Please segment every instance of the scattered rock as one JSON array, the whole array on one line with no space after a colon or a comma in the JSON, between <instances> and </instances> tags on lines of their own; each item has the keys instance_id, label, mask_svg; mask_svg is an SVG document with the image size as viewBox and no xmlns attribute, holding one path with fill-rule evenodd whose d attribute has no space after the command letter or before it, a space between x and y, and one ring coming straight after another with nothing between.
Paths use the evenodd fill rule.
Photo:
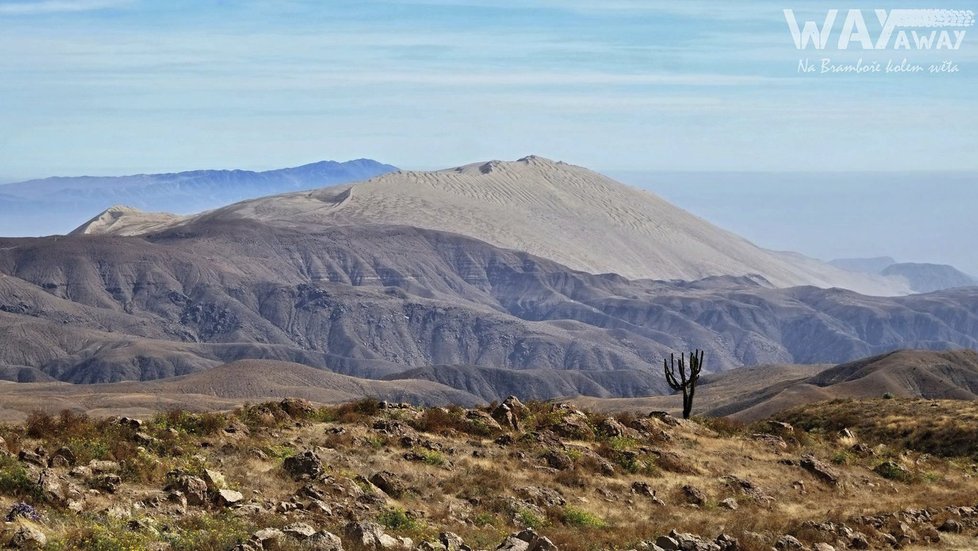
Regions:
<instances>
[{"instance_id":1,"label":"scattered rock","mask_svg":"<svg viewBox=\"0 0 978 551\"><path fill-rule=\"evenodd\" d=\"M706 497L704 493L696 487L687 484L683 486L681 491L686 502L695 505L700 506L704 505L706 501Z\"/></svg>"},{"instance_id":2,"label":"scattered rock","mask_svg":"<svg viewBox=\"0 0 978 551\"><path fill-rule=\"evenodd\" d=\"M558 551L558 547L548 538L543 536L540 536L533 541L530 545L528 551Z\"/></svg>"},{"instance_id":3,"label":"scattered rock","mask_svg":"<svg viewBox=\"0 0 978 551\"><path fill-rule=\"evenodd\" d=\"M189 475L181 471L178 470L167 473L167 484L164 490L175 490L180 492L188 505L203 505L207 503L207 484L202 478Z\"/></svg>"},{"instance_id":4,"label":"scattered rock","mask_svg":"<svg viewBox=\"0 0 978 551\"><path fill-rule=\"evenodd\" d=\"M784 535L777 540L774 547L777 551L804 550L804 545L795 537L788 535Z\"/></svg>"},{"instance_id":5,"label":"scattered rock","mask_svg":"<svg viewBox=\"0 0 978 551\"><path fill-rule=\"evenodd\" d=\"M288 525L282 528L282 532L287 535L299 540L305 540L310 538L316 534L316 530L308 524L299 522Z\"/></svg>"},{"instance_id":6,"label":"scattered rock","mask_svg":"<svg viewBox=\"0 0 978 551\"><path fill-rule=\"evenodd\" d=\"M446 551L471 551L471 548L466 545L461 537L454 533L450 532L441 532L438 537L440 542L444 547Z\"/></svg>"},{"instance_id":7,"label":"scattered rock","mask_svg":"<svg viewBox=\"0 0 978 551\"><path fill-rule=\"evenodd\" d=\"M41 467L47 467L48 463L43 455L31 450L21 449L18 454L18 460L22 462Z\"/></svg>"},{"instance_id":8,"label":"scattered rock","mask_svg":"<svg viewBox=\"0 0 978 551\"><path fill-rule=\"evenodd\" d=\"M598 423L598 432L605 436L613 438L626 436L625 435L628 429L616 419L612 417L607 417Z\"/></svg>"},{"instance_id":9,"label":"scattered rock","mask_svg":"<svg viewBox=\"0 0 978 551\"><path fill-rule=\"evenodd\" d=\"M565 404L557 404L553 406L552 411L560 415L561 419L558 423L554 424L551 428L555 433L564 438L586 440L593 439L595 434L588 418L584 413Z\"/></svg>"},{"instance_id":10,"label":"scattered rock","mask_svg":"<svg viewBox=\"0 0 978 551\"><path fill-rule=\"evenodd\" d=\"M504 429L497 420L487 412L480 410L470 410L466 412L466 420L471 427L481 432L494 433L498 433Z\"/></svg>"},{"instance_id":11,"label":"scattered rock","mask_svg":"<svg viewBox=\"0 0 978 551\"><path fill-rule=\"evenodd\" d=\"M143 421L134 418L126 417L121 417L117 422L118 425L125 426L135 430L137 430L143 426Z\"/></svg>"},{"instance_id":12,"label":"scattered rock","mask_svg":"<svg viewBox=\"0 0 978 551\"><path fill-rule=\"evenodd\" d=\"M76 457L73 451L69 448L65 447L61 447L53 454L49 461L49 466L54 467L73 467L76 463Z\"/></svg>"},{"instance_id":13,"label":"scattered rock","mask_svg":"<svg viewBox=\"0 0 978 551\"><path fill-rule=\"evenodd\" d=\"M850 452L858 456L863 457L869 457L875 455L874 449L863 443L857 443L849 448Z\"/></svg>"},{"instance_id":14,"label":"scattered rock","mask_svg":"<svg viewBox=\"0 0 978 551\"><path fill-rule=\"evenodd\" d=\"M818 460L813 455L809 454L802 457L799 464L804 469L808 471L816 477L823 481L833 486L838 484L838 475L825 464Z\"/></svg>"},{"instance_id":15,"label":"scattered rock","mask_svg":"<svg viewBox=\"0 0 978 551\"><path fill-rule=\"evenodd\" d=\"M751 435L751 438L767 445L776 450L781 451L787 450L788 446L784 439L780 436L766 433L758 433Z\"/></svg>"},{"instance_id":16,"label":"scattered rock","mask_svg":"<svg viewBox=\"0 0 978 551\"><path fill-rule=\"evenodd\" d=\"M9 546L16 549L31 550L39 550L44 548L47 543L47 538L43 532L37 528L28 524L21 524L15 531L10 541Z\"/></svg>"},{"instance_id":17,"label":"scattered rock","mask_svg":"<svg viewBox=\"0 0 978 551\"><path fill-rule=\"evenodd\" d=\"M395 474L388 471L382 471L372 475L369 479L370 483L378 488L391 497L396 499L401 498L405 491L405 485L399 480Z\"/></svg>"},{"instance_id":18,"label":"scattered rock","mask_svg":"<svg viewBox=\"0 0 978 551\"><path fill-rule=\"evenodd\" d=\"M665 551L721 551L720 543L715 543L706 541L696 535L688 533L681 533L673 530L666 536L660 536L655 542L651 551L655 551L656 547ZM736 540L725 536L723 540L727 545L731 539L736 546ZM730 550L735 551L736 547Z\"/></svg>"},{"instance_id":19,"label":"scattered rock","mask_svg":"<svg viewBox=\"0 0 978 551\"><path fill-rule=\"evenodd\" d=\"M948 519L937 528L941 532L958 534L963 533L965 528L963 524L956 520L952 519Z\"/></svg>"},{"instance_id":20,"label":"scattered rock","mask_svg":"<svg viewBox=\"0 0 978 551\"><path fill-rule=\"evenodd\" d=\"M726 509L736 511L739 507L738 502L733 498L726 498L719 502L719 506Z\"/></svg>"},{"instance_id":21,"label":"scattered rock","mask_svg":"<svg viewBox=\"0 0 978 551\"><path fill-rule=\"evenodd\" d=\"M122 469L118 462L106 460L93 460L89 462L88 466L94 474L112 473L117 473Z\"/></svg>"},{"instance_id":22,"label":"scattered rock","mask_svg":"<svg viewBox=\"0 0 978 551\"><path fill-rule=\"evenodd\" d=\"M514 535L510 535L505 539L496 547L496 551L529 551L530 544Z\"/></svg>"},{"instance_id":23,"label":"scattered rock","mask_svg":"<svg viewBox=\"0 0 978 551\"><path fill-rule=\"evenodd\" d=\"M227 483L223 474L215 470L205 469L203 478L205 481L208 490L212 492L218 492L219 490L227 488Z\"/></svg>"},{"instance_id":24,"label":"scattered rock","mask_svg":"<svg viewBox=\"0 0 978 551\"><path fill-rule=\"evenodd\" d=\"M491 412L491 416L498 424L505 428L513 430L519 431L521 426L521 420L525 417L528 412L527 408L514 396L509 396Z\"/></svg>"},{"instance_id":25,"label":"scattered rock","mask_svg":"<svg viewBox=\"0 0 978 551\"><path fill-rule=\"evenodd\" d=\"M287 414L294 419L299 418L308 418L316 412L316 409L310 401L304 399L292 398L286 398L279 403L280 408Z\"/></svg>"},{"instance_id":26,"label":"scattered rock","mask_svg":"<svg viewBox=\"0 0 978 551\"><path fill-rule=\"evenodd\" d=\"M813 545L813 551L836 551L835 547L827 543L818 542Z\"/></svg>"},{"instance_id":27,"label":"scattered rock","mask_svg":"<svg viewBox=\"0 0 978 551\"><path fill-rule=\"evenodd\" d=\"M242 493L234 490L226 489L221 489L216 492L216 499L219 504L226 507L232 507L240 504L244 501L244 497Z\"/></svg>"},{"instance_id":28,"label":"scattered rock","mask_svg":"<svg viewBox=\"0 0 978 551\"><path fill-rule=\"evenodd\" d=\"M268 528L257 531L251 536L251 542L256 543L258 550L272 549L276 549L280 546L280 542L285 539L285 535L281 530L273 528Z\"/></svg>"},{"instance_id":29,"label":"scattered rock","mask_svg":"<svg viewBox=\"0 0 978 551\"><path fill-rule=\"evenodd\" d=\"M669 413L664 411L651 411L648 416L648 417L656 419L670 426L676 427L680 425L681 421L673 416Z\"/></svg>"},{"instance_id":30,"label":"scattered rock","mask_svg":"<svg viewBox=\"0 0 978 551\"><path fill-rule=\"evenodd\" d=\"M341 539L336 535L330 532L322 531L314 534L306 540L306 545L315 551L343 551L343 547Z\"/></svg>"},{"instance_id":31,"label":"scattered rock","mask_svg":"<svg viewBox=\"0 0 978 551\"><path fill-rule=\"evenodd\" d=\"M108 473L97 475L89 480L89 484L92 488L110 493L115 493L122 482L120 477L117 475Z\"/></svg>"},{"instance_id":32,"label":"scattered rock","mask_svg":"<svg viewBox=\"0 0 978 551\"><path fill-rule=\"evenodd\" d=\"M719 547L719 551L740 551L741 548L738 539L723 533L721 533L716 539L714 543Z\"/></svg>"},{"instance_id":33,"label":"scattered rock","mask_svg":"<svg viewBox=\"0 0 978 551\"><path fill-rule=\"evenodd\" d=\"M561 470L570 469L573 465L572 459L566 453L555 450L550 450L543 455L543 459L546 461L547 465L554 469Z\"/></svg>"},{"instance_id":34,"label":"scattered rock","mask_svg":"<svg viewBox=\"0 0 978 551\"><path fill-rule=\"evenodd\" d=\"M559 491L547 488L532 486L518 488L517 494L523 499L540 507L556 507L565 505L566 501Z\"/></svg>"},{"instance_id":35,"label":"scattered rock","mask_svg":"<svg viewBox=\"0 0 978 551\"><path fill-rule=\"evenodd\" d=\"M285 459L283 466L284 470L295 479L310 478L319 478L324 472L323 464L319 457L311 450L306 450L298 454Z\"/></svg>"},{"instance_id":36,"label":"scattered rock","mask_svg":"<svg viewBox=\"0 0 978 551\"><path fill-rule=\"evenodd\" d=\"M353 540L356 545L366 549L377 550L404 549L409 549L413 546L413 542L408 538L395 538L385 533L384 529L379 525L375 523L367 521L360 522L351 522L346 527L346 533L349 538Z\"/></svg>"}]
</instances>

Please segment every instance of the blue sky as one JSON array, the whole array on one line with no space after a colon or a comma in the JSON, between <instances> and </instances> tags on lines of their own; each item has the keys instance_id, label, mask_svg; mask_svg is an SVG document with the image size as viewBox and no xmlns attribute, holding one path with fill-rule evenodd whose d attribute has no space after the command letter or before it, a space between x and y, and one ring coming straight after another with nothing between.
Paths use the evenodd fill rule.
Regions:
<instances>
[{"instance_id":1,"label":"blue sky","mask_svg":"<svg viewBox=\"0 0 978 551\"><path fill-rule=\"evenodd\" d=\"M540 2L500 0L276 1L0 0L0 177L8 180L53 175L116 174L224 167L266 169L326 159L372 158L409 168L437 168L492 158L511 159L534 153L603 170L658 170L809 171L978 169L978 103L971 97L978 86L978 30L972 29L956 52L799 52L794 46L781 9L794 8L802 18L824 19L821 2L691 2L545 0ZM796 69L800 57L840 59L912 57L913 61L955 60L959 73L931 75L800 75ZM970 8L966 3L887 2L883 7Z\"/></svg>"}]
</instances>

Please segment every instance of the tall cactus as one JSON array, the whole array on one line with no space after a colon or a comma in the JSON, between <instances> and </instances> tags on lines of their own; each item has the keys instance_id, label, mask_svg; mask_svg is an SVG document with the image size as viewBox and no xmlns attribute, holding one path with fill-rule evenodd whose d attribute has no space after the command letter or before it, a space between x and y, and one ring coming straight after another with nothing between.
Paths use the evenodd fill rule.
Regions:
<instances>
[{"instance_id":1,"label":"tall cactus","mask_svg":"<svg viewBox=\"0 0 978 551\"><path fill-rule=\"evenodd\" d=\"M674 391L682 391L683 397L683 419L689 419L691 412L695 389L703 364L704 351L697 349L690 354L688 368L684 354L682 354L678 363L678 377L677 373L677 365L673 354L671 352L669 361L664 360L664 372L668 383Z\"/></svg>"}]
</instances>

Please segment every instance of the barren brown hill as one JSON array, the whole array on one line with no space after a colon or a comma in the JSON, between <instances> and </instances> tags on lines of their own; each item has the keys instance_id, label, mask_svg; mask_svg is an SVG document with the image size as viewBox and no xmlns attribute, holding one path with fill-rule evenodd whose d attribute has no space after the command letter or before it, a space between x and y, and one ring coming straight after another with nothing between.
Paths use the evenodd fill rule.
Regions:
<instances>
[{"instance_id":1,"label":"barren brown hill","mask_svg":"<svg viewBox=\"0 0 978 551\"><path fill-rule=\"evenodd\" d=\"M0 373L20 381L23 366L65 382L96 383L154 379L184 375L241 359L290 361L359 377L378 378L432 365L475 366L507 370L557 370L581 372L574 388L603 387L616 396L637 396L650 388L644 383L615 388L604 372L648 372L653 387L663 390L657 361L672 351L700 347L708 351L708 369L718 371L746 365L843 362L903 347L942 349L978 346L978 288L966 288L906 297L866 297L849 291L808 287L777 289L754 277L716 277L693 282L639 280L575 271L551 261L459 235L402 226L338 226L302 224L289 228L247 220L229 220L199 219L161 233L132 237L79 235L33 239L0 239Z\"/></svg>"},{"instance_id":2,"label":"barren brown hill","mask_svg":"<svg viewBox=\"0 0 978 551\"><path fill-rule=\"evenodd\" d=\"M974 401L978 396L978 354L973 350L958 350L942 352L914 350L901 350L835 366L767 366L740 369L704 377L697 393L698 410L712 416L726 416L749 421L766 418L805 404L840 399L873 399L888 395L896 397ZM673 395L647 398L615 399L575 398L576 403L606 411L649 409L677 410L681 400Z\"/></svg>"},{"instance_id":3,"label":"barren brown hill","mask_svg":"<svg viewBox=\"0 0 978 551\"><path fill-rule=\"evenodd\" d=\"M245 403L289 397L297 397L323 404L341 403L367 397L394 402L443 405L454 404L468 406L483 403L481 399L471 394L429 381L404 379L394 382L360 379L292 363L262 360L242 360L189 375L154 381L85 385L58 383L37 383L23 384L0 382L0 421L22 421L31 411L40 410L53 414L65 409L97 416L118 415L145 416L173 409L200 411L232 409Z\"/></svg>"}]
</instances>

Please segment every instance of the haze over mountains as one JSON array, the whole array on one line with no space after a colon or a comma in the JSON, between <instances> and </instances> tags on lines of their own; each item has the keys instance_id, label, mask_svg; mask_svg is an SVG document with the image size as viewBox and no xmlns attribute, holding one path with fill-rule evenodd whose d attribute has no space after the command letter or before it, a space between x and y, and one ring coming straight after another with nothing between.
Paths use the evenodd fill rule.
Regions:
<instances>
[{"instance_id":1,"label":"haze over mountains","mask_svg":"<svg viewBox=\"0 0 978 551\"><path fill-rule=\"evenodd\" d=\"M430 173L398 172L359 184L251 200L190 217L151 215L130 210L109 211L68 236L0 240L0 375L21 381L54 379L78 384L157 379L190 374L242 359L290 361L358 377L424 379L489 401L519 387L528 395L642 396L667 390L658 374L657 360L672 351L698 347L708 350L710 371L746 365L843 362L904 347L939 349L978 346L978 287L887 298L813 286L785 287L794 277L806 282L850 273L802 257L765 251L653 197L581 168L533 157L510 163L490 162ZM524 250L534 250L578 263L608 263L609 271L647 270L693 281L657 281L583 272ZM855 274L855 282L892 285L893 279Z\"/></svg>"},{"instance_id":2,"label":"haze over mountains","mask_svg":"<svg viewBox=\"0 0 978 551\"><path fill-rule=\"evenodd\" d=\"M975 285L977 281L971 276L962 272L953 266L929 263L900 263L890 257L862 258L832 260L831 264L850 271L890 277L901 277L908 282L913 292L922 293L945 289Z\"/></svg>"},{"instance_id":3,"label":"haze over mountains","mask_svg":"<svg viewBox=\"0 0 978 551\"><path fill-rule=\"evenodd\" d=\"M322 161L297 167L258 172L243 170L202 170L162 174L144 174L114 177L55 177L0 185L0 235L47 235L55 233L66 233L97 213L113 206L122 205L143 210L187 214L205 211L248 198L358 181L396 170L393 166L366 159L342 162Z\"/></svg>"}]
</instances>

